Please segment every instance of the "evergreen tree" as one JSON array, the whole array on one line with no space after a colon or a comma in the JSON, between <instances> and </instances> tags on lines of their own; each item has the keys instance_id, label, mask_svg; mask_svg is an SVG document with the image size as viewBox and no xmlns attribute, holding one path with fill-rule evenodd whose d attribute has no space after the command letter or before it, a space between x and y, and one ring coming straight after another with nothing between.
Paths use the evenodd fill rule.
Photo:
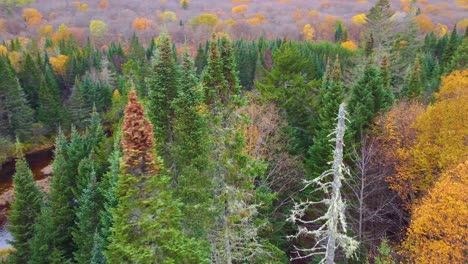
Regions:
<instances>
[{"instance_id":1,"label":"evergreen tree","mask_svg":"<svg viewBox=\"0 0 468 264\"><path fill-rule=\"evenodd\" d=\"M147 105L148 109L148 116L152 124L154 124L154 131L157 141L161 143L158 147L158 149L164 157L168 158L167 144L173 141L173 126L174 112L171 107L171 103L174 99L176 95L178 87L178 69L173 56L172 44L167 32L160 35L157 47L152 60L152 71L150 75L146 80L148 91ZM169 159L167 162L171 162Z\"/></svg>"},{"instance_id":2,"label":"evergreen tree","mask_svg":"<svg viewBox=\"0 0 468 264\"><path fill-rule=\"evenodd\" d=\"M207 61L206 54L202 47L201 42L198 47L197 52L195 59L195 66L197 75L199 75L200 76L204 70L205 66L207 65Z\"/></svg>"},{"instance_id":3,"label":"evergreen tree","mask_svg":"<svg viewBox=\"0 0 468 264\"><path fill-rule=\"evenodd\" d=\"M45 124L49 129L49 130L53 131L63 124L64 109L61 105L60 93L56 79L53 75L52 70L48 64L46 64L45 69L45 77L40 81L39 96L38 120Z\"/></svg>"},{"instance_id":4,"label":"evergreen tree","mask_svg":"<svg viewBox=\"0 0 468 264\"><path fill-rule=\"evenodd\" d=\"M26 140L31 134L31 129L33 121L33 111L29 106L25 95L15 75L14 71L6 58L7 57L0 56L0 116L1 114L0 123L0 134L6 136L17 137L21 140Z\"/></svg>"},{"instance_id":5,"label":"evergreen tree","mask_svg":"<svg viewBox=\"0 0 468 264\"><path fill-rule=\"evenodd\" d=\"M171 148L171 152L177 166L174 170L173 181L177 187L177 194L181 199L183 203L182 211L183 215L182 223L185 232L190 235L202 239L206 238L206 229L209 211L212 185L211 180L206 174L208 163L208 149L209 143L206 111L199 111L204 109L202 94L202 90L198 83L194 66L193 61L190 56L188 49L185 49L182 55L181 76L180 88L177 95L172 104L175 112L174 131L174 141Z\"/></svg>"},{"instance_id":6,"label":"evergreen tree","mask_svg":"<svg viewBox=\"0 0 468 264\"><path fill-rule=\"evenodd\" d=\"M409 99L419 98L421 96L422 90L422 82L420 72L420 65L419 58L417 58L414 64L410 73L406 84L403 90L402 91L402 96L403 96Z\"/></svg>"},{"instance_id":7,"label":"evergreen tree","mask_svg":"<svg viewBox=\"0 0 468 264\"><path fill-rule=\"evenodd\" d=\"M73 125L80 129L84 129L86 126L87 120L90 114L90 110L86 103L84 95L82 94L79 81L77 80L74 85L72 89L72 93L70 99L70 114Z\"/></svg>"},{"instance_id":8,"label":"evergreen tree","mask_svg":"<svg viewBox=\"0 0 468 264\"><path fill-rule=\"evenodd\" d=\"M10 263L26 263L30 259L32 254L29 243L33 236L34 230L34 225L41 210L42 202L42 195L36 184L32 173L20 149L18 151L18 158L16 161L16 171L13 177L14 192L15 200L10 206L10 210L8 214L8 231L11 233L13 240L9 242L15 249L9 258Z\"/></svg>"},{"instance_id":9,"label":"evergreen tree","mask_svg":"<svg viewBox=\"0 0 468 264\"><path fill-rule=\"evenodd\" d=\"M448 67L456 51L459 44L457 29L456 25L455 25L450 36L448 43L444 50L442 58L442 68Z\"/></svg>"},{"instance_id":10,"label":"evergreen tree","mask_svg":"<svg viewBox=\"0 0 468 264\"><path fill-rule=\"evenodd\" d=\"M362 133L365 133L370 126L372 120L378 113L381 109L384 96L382 85L381 74L378 68L368 63L362 75L352 89L348 105L349 117L350 123L349 128L347 131L347 139L351 141L359 142Z\"/></svg>"},{"instance_id":11,"label":"evergreen tree","mask_svg":"<svg viewBox=\"0 0 468 264\"><path fill-rule=\"evenodd\" d=\"M313 143L309 151L310 158L309 158L308 163L312 170L312 177L316 177L322 173L328 165L328 161L331 159L332 153L332 147L329 143L329 136L332 132L335 126L334 119L340 105L344 99L344 89L342 79L341 68L338 59L337 59L333 66L333 70L328 68L323 78L322 85L317 100L318 104L317 107L318 111L317 126L314 135Z\"/></svg>"},{"instance_id":12,"label":"evergreen tree","mask_svg":"<svg viewBox=\"0 0 468 264\"><path fill-rule=\"evenodd\" d=\"M95 234L98 227L99 219L99 212L98 193L96 183L96 176L94 171L92 171L90 177L89 185L83 192L78 202L79 206L76 215L76 227L72 233L74 242L76 246L76 250L73 252L74 258L77 263L92 263Z\"/></svg>"},{"instance_id":13,"label":"evergreen tree","mask_svg":"<svg viewBox=\"0 0 468 264\"><path fill-rule=\"evenodd\" d=\"M465 36L461 44L457 49L450 63L446 68L445 71L447 74L455 70L462 70L468 68L468 37L466 36Z\"/></svg>"},{"instance_id":14,"label":"evergreen tree","mask_svg":"<svg viewBox=\"0 0 468 264\"><path fill-rule=\"evenodd\" d=\"M41 81L41 75L34 61L29 53L26 56L24 63L18 75L19 81L26 95L26 97L30 105L33 109L37 109L39 102L38 88Z\"/></svg>"},{"instance_id":15,"label":"evergreen tree","mask_svg":"<svg viewBox=\"0 0 468 264\"><path fill-rule=\"evenodd\" d=\"M193 239L186 238L180 230L180 202L174 198L168 184L167 179L162 172L162 167L154 151L155 145L152 125L145 116L143 107L137 100L135 92L133 89L129 95L129 102L126 108L123 126L122 145L124 154L123 161L123 174L119 175L115 192L118 198L118 206L112 210L112 218L114 222L110 239L110 243L105 254L109 263L119 262L136 263L198 263L203 262L199 253L199 244Z\"/></svg>"},{"instance_id":16,"label":"evergreen tree","mask_svg":"<svg viewBox=\"0 0 468 264\"><path fill-rule=\"evenodd\" d=\"M382 96L379 97L380 101L378 102L377 109L381 109L385 110L390 108L395 100L391 83L391 75L390 68L388 64L388 61L387 56L384 56L381 62L380 67L380 75L382 83Z\"/></svg>"}]
</instances>

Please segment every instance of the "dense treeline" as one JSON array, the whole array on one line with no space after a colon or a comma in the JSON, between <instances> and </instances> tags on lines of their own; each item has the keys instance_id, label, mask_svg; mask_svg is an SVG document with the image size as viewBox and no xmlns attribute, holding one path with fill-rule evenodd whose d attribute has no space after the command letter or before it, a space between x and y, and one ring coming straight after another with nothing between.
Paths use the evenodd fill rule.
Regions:
<instances>
[{"instance_id":1,"label":"dense treeline","mask_svg":"<svg viewBox=\"0 0 468 264\"><path fill-rule=\"evenodd\" d=\"M0 50L0 129L2 153L16 153L15 198L8 217L13 247L7 263L285 263L292 262L396 263L400 261L422 263L463 263L468 233L463 221L467 218L466 201L468 148L466 144L468 100L467 35L458 35L456 29L440 38L431 33L420 39L412 22L396 26L388 0L379 0L369 12L361 47L351 50L339 44L279 40L231 41L225 33L213 33L210 39L193 53L188 46L177 48L168 33L164 32L144 46L135 34L126 47L118 42L109 44L107 49L97 49L90 40L83 47L70 35L46 40L43 46L33 41L23 43L18 39L5 43L6 51ZM55 141L52 183L47 193L40 192L23 157L23 149Z\"/></svg>"}]
</instances>

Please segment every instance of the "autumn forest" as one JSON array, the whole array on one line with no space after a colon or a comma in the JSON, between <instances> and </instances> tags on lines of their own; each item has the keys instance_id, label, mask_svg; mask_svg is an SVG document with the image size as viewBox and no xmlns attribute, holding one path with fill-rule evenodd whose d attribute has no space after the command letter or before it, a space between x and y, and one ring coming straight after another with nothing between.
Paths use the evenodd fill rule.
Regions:
<instances>
[{"instance_id":1,"label":"autumn forest","mask_svg":"<svg viewBox=\"0 0 468 264\"><path fill-rule=\"evenodd\" d=\"M386 264L409 263L468 263L468 1L408 0L264 0L165 0L143 1L85 0L81 1L31 0L0 0L0 263L36 264L61 263L215 264L274 263L365 263Z\"/></svg>"}]
</instances>

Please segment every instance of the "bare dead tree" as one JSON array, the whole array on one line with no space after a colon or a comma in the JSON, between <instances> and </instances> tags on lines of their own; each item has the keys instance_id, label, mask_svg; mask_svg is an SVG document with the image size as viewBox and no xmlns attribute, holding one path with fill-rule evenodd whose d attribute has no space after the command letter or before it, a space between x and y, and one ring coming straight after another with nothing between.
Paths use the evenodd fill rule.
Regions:
<instances>
[{"instance_id":1,"label":"bare dead tree","mask_svg":"<svg viewBox=\"0 0 468 264\"><path fill-rule=\"evenodd\" d=\"M290 238L297 238L304 236L312 236L315 240L315 244L310 248L301 248L295 247L297 256L290 259L292 260L309 258L318 255L323 256L319 263L334 264L335 252L337 248L341 248L347 256L345 257L350 257L358 247L358 242L347 235L347 223L345 215L345 211L346 207L341 195L342 182L345 181L345 175L350 173L343 163L343 139L346 127L345 122L345 105L343 102L339 108L337 127L333 133L336 137L330 141L335 141L334 156L331 169L326 171L316 178L310 181L306 181L306 185L303 190L308 188L312 185L319 187L313 191L321 190L329 197L317 202L309 200L295 204L288 221L298 224L298 232ZM307 211L312 205L325 204L328 208L324 215L312 220L303 219ZM310 227L318 223L323 223L317 228L311 229ZM332 182L326 180L332 176Z\"/></svg>"}]
</instances>

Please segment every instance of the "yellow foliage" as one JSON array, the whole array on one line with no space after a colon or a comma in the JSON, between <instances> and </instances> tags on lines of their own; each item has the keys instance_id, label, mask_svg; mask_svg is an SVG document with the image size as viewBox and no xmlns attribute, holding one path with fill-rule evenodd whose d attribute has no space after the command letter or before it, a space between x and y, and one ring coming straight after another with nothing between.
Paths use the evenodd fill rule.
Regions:
<instances>
[{"instance_id":1,"label":"yellow foliage","mask_svg":"<svg viewBox=\"0 0 468 264\"><path fill-rule=\"evenodd\" d=\"M30 25L36 25L41 23L42 19L42 15L38 10L31 8L25 8L23 11L23 18L29 26Z\"/></svg>"},{"instance_id":2,"label":"yellow foliage","mask_svg":"<svg viewBox=\"0 0 468 264\"><path fill-rule=\"evenodd\" d=\"M448 31L448 27L446 25L439 23L438 22L434 29L433 32L434 30L434 32L439 38L444 36Z\"/></svg>"},{"instance_id":3,"label":"yellow foliage","mask_svg":"<svg viewBox=\"0 0 468 264\"><path fill-rule=\"evenodd\" d=\"M191 22L192 27L196 28L199 26L203 24L209 27L213 27L218 23L218 19L217 15L208 13L205 13L198 16L192 18L190 24Z\"/></svg>"},{"instance_id":4,"label":"yellow foliage","mask_svg":"<svg viewBox=\"0 0 468 264\"><path fill-rule=\"evenodd\" d=\"M49 60L53 70L55 71L55 73L63 77L64 76L65 76L67 65L69 60L68 56L60 54L56 57L51 57Z\"/></svg>"},{"instance_id":5,"label":"yellow foliage","mask_svg":"<svg viewBox=\"0 0 468 264\"><path fill-rule=\"evenodd\" d=\"M53 26L51 25L47 25L43 26L38 29L38 33L39 37L48 37L52 36L53 32Z\"/></svg>"},{"instance_id":6,"label":"yellow foliage","mask_svg":"<svg viewBox=\"0 0 468 264\"><path fill-rule=\"evenodd\" d=\"M190 3L190 1L188 0L180 0L180 5L183 9L187 9Z\"/></svg>"},{"instance_id":7,"label":"yellow foliage","mask_svg":"<svg viewBox=\"0 0 468 264\"><path fill-rule=\"evenodd\" d=\"M251 1L249 0L230 0L234 3L248 3Z\"/></svg>"},{"instance_id":8,"label":"yellow foliage","mask_svg":"<svg viewBox=\"0 0 468 264\"><path fill-rule=\"evenodd\" d=\"M315 31L313 27L309 24L306 24L303 28L302 33L304 40L312 42L314 39L315 35Z\"/></svg>"},{"instance_id":9,"label":"yellow foliage","mask_svg":"<svg viewBox=\"0 0 468 264\"><path fill-rule=\"evenodd\" d=\"M2 56L7 54L8 51L6 47L2 45L0 45L0 55L2 55Z\"/></svg>"},{"instance_id":10,"label":"yellow foliage","mask_svg":"<svg viewBox=\"0 0 468 264\"><path fill-rule=\"evenodd\" d=\"M357 46L353 41L349 40L344 42L343 43L342 41L341 46L349 50L353 51L357 49Z\"/></svg>"},{"instance_id":11,"label":"yellow foliage","mask_svg":"<svg viewBox=\"0 0 468 264\"><path fill-rule=\"evenodd\" d=\"M90 29L90 31L94 38L100 39L106 36L108 32L108 30L107 26L104 21L98 20L92 20L89 27Z\"/></svg>"},{"instance_id":12,"label":"yellow foliage","mask_svg":"<svg viewBox=\"0 0 468 264\"><path fill-rule=\"evenodd\" d=\"M405 253L407 253L413 263L465 263L468 250L468 228L466 222L468 218L468 161L464 161L455 168L444 172L438 181L423 199L421 205L417 206L413 213L408 231L407 236L402 245Z\"/></svg>"},{"instance_id":13,"label":"yellow foliage","mask_svg":"<svg viewBox=\"0 0 468 264\"><path fill-rule=\"evenodd\" d=\"M133 28L138 31L147 29L152 24L152 20L145 18L135 18L133 22Z\"/></svg>"},{"instance_id":14,"label":"yellow foliage","mask_svg":"<svg viewBox=\"0 0 468 264\"><path fill-rule=\"evenodd\" d=\"M414 18L414 22L418 25L421 30L430 31L434 30L435 26L430 17L426 15L419 15Z\"/></svg>"},{"instance_id":15,"label":"yellow foliage","mask_svg":"<svg viewBox=\"0 0 468 264\"><path fill-rule=\"evenodd\" d=\"M176 21L177 19L177 17L175 13L171 11L166 11L162 13L157 14L159 15L157 16L162 19L164 22L171 21Z\"/></svg>"},{"instance_id":16,"label":"yellow foliage","mask_svg":"<svg viewBox=\"0 0 468 264\"><path fill-rule=\"evenodd\" d=\"M356 0L357 3L362 4L366 4L369 2L366 0Z\"/></svg>"},{"instance_id":17,"label":"yellow foliage","mask_svg":"<svg viewBox=\"0 0 468 264\"><path fill-rule=\"evenodd\" d=\"M362 13L363 14L359 14L352 17L352 22L357 25L359 26L363 26L366 22L367 19L366 14Z\"/></svg>"},{"instance_id":18,"label":"yellow foliage","mask_svg":"<svg viewBox=\"0 0 468 264\"><path fill-rule=\"evenodd\" d=\"M121 96L121 95L118 89L115 89L113 93L112 98L113 101L117 101L120 100Z\"/></svg>"},{"instance_id":19,"label":"yellow foliage","mask_svg":"<svg viewBox=\"0 0 468 264\"><path fill-rule=\"evenodd\" d=\"M422 11L422 13L427 14L431 14L435 15L440 13L442 11L439 8L433 5L427 5Z\"/></svg>"},{"instance_id":20,"label":"yellow foliage","mask_svg":"<svg viewBox=\"0 0 468 264\"><path fill-rule=\"evenodd\" d=\"M6 25L5 27L6 20L4 19L0 19L0 33L6 32Z\"/></svg>"},{"instance_id":21,"label":"yellow foliage","mask_svg":"<svg viewBox=\"0 0 468 264\"><path fill-rule=\"evenodd\" d=\"M248 5L240 5L233 7L231 10L232 13L235 14L241 14L246 13L244 12L248 9Z\"/></svg>"},{"instance_id":22,"label":"yellow foliage","mask_svg":"<svg viewBox=\"0 0 468 264\"><path fill-rule=\"evenodd\" d=\"M391 187L395 190L405 199L407 195L412 193L413 196L426 191L442 171L446 170L463 161L468 160L468 146L466 143L468 132L468 100L468 70L456 71L443 79L440 90L435 96L436 102L428 107L426 111L420 115L412 126L416 131L416 137L414 143L406 152L399 153L408 159L396 166L396 175L392 178Z\"/></svg>"},{"instance_id":23,"label":"yellow foliage","mask_svg":"<svg viewBox=\"0 0 468 264\"><path fill-rule=\"evenodd\" d=\"M248 23L255 26L260 24L263 23L267 22L264 16L260 14L256 14L255 16L246 20L247 22Z\"/></svg>"},{"instance_id":24,"label":"yellow foliage","mask_svg":"<svg viewBox=\"0 0 468 264\"><path fill-rule=\"evenodd\" d=\"M15 51L12 51L8 52L8 57L10 61L10 62L14 69L18 72L20 70L21 62L21 56L19 52Z\"/></svg>"},{"instance_id":25,"label":"yellow foliage","mask_svg":"<svg viewBox=\"0 0 468 264\"><path fill-rule=\"evenodd\" d=\"M308 16L312 18L320 15L320 12L317 10L311 10L308 12Z\"/></svg>"},{"instance_id":26,"label":"yellow foliage","mask_svg":"<svg viewBox=\"0 0 468 264\"><path fill-rule=\"evenodd\" d=\"M229 25L231 25L235 23L235 20L231 18L231 19L224 20L224 24Z\"/></svg>"},{"instance_id":27,"label":"yellow foliage","mask_svg":"<svg viewBox=\"0 0 468 264\"><path fill-rule=\"evenodd\" d=\"M466 18L462 20L457 23L457 28L464 29L466 29L468 26L468 18Z\"/></svg>"}]
</instances>

